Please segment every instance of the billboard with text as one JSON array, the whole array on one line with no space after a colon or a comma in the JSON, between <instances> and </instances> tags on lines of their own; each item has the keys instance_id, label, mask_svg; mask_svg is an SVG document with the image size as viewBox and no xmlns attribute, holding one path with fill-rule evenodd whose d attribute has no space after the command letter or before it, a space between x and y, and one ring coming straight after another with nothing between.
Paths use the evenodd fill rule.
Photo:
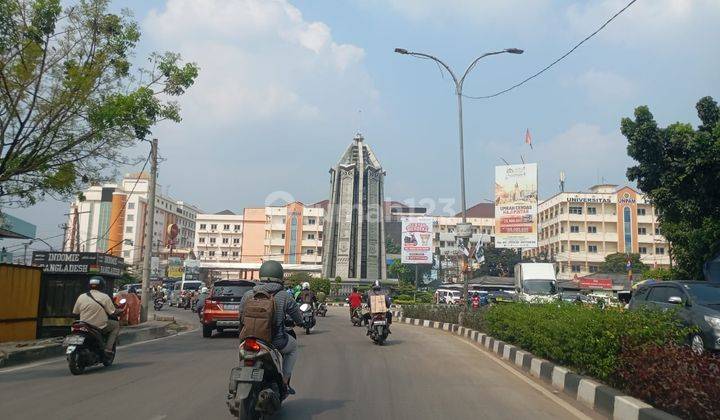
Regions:
<instances>
[{"instance_id":1,"label":"billboard with text","mask_svg":"<svg viewBox=\"0 0 720 420\"><path fill-rule=\"evenodd\" d=\"M537 164L510 165L496 166L495 175L495 247L500 248L533 248L538 246L537 233Z\"/></svg>"},{"instance_id":2,"label":"billboard with text","mask_svg":"<svg viewBox=\"0 0 720 420\"><path fill-rule=\"evenodd\" d=\"M433 218L429 217L406 217L402 219L402 243L401 262L404 264L433 264Z\"/></svg>"}]
</instances>

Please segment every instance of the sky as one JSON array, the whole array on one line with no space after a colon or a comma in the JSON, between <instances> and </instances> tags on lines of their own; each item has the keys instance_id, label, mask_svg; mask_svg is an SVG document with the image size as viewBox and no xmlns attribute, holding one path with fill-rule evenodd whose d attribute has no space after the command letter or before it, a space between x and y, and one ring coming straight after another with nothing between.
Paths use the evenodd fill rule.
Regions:
<instances>
[{"instance_id":1,"label":"sky","mask_svg":"<svg viewBox=\"0 0 720 420\"><path fill-rule=\"evenodd\" d=\"M463 93L474 97L502 90L543 68L601 25L630 0L114 0L112 10L131 9L143 32L134 60L141 65L152 51L173 51L198 64L201 72L195 84L180 100L183 122L159 124L152 134L159 139L161 160L159 175L162 192L211 212L263 206L270 197L288 197L308 204L328 198L330 169L358 132L362 133L386 171L385 198L425 205L439 215L448 199L459 203L459 159L457 106L451 79L431 62L393 53L395 47L436 55L460 74L472 60L483 53L513 47L525 50L523 55L506 54L484 58L467 78ZM629 184L624 173L633 162L626 156L626 141L619 131L621 117L631 117L636 106L648 105L661 126L680 121L698 125L694 104L705 95L720 97L720 44L708 41L720 39L720 3L716 0L640 0L592 39L544 74L515 90L492 99L463 101L468 206L492 198L494 166L509 162L538 162L540 199L556 194L560 170L566 173L566 191L583 191L600 182ZM39 238L57 235L70 203L47 200L30 208L7 211L37 225ZM147 156L144 144L127 154ZM524 143L526 129L532 134L533 149ZM140 168L119 168L123 173Z\"/></svg>"}]
</instances>

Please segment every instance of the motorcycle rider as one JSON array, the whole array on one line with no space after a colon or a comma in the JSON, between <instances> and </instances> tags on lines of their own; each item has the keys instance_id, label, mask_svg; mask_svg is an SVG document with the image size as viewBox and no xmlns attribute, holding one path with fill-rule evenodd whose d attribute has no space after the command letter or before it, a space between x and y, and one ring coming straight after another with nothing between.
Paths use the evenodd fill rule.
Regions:
<instances>
[{"instance_id":1,"label":"motorcycle rider","mask_svg":"<svg viewBox=\"0 0 720 420\"><path fill-rule=\"evenodd\" d=\"M392 323L392 315L389 309L391 305L391 300L389 296L382 291L382 287L379 281L380 280L376 280L373 285L371 289L367 293L367 304L369 309L370 307L371 296L384 296L387 309L386 316L387 320L388 330L389 332L389 327ZM363 316L365 324L368 325L371 315L370 311Z\"/></svg>"},{"instance_id":2,"label":"motorcycle rider","mask_svg":"<svg viewBox=\"0 0 720 420\"><path fill-rule=\"evenodd\" d=\"M256 290L273 295L274 303L274 324L272 334L272 344L283 356L283 378L289 394L296 394L289 384L293 369L298 357L297 341L291 336L286 333L285 322L286 317L292 318L296 325L303 326L304 322L298 304L284 290L283 283L284 271L282 265L276 261L270 260L262 263L259 271L260 283L244 294L239 305L240 323L240 330L242 330L242 316L247 300L251 298Z\"/></svg>"},{"instance_id":3,"label":"motorcycle rider","mask_svg":"<svg viewBox=\"0 0 720 420\"><path fill-rule=\"evenodd\" d=\"M310 304L313 310L316 308L318 300L315 292L310 289L310 285L307 281L302 284L302 289L298 297L299 303L305 303Z\"/></svg>"},{"instance_id":4,"label":"motorcycle rider","mask_svg":"<svg viewBox=\"0 0 720 420\"><path fill-rule=\"evenodd\" d=\"M350 306L350 316L352 321L353 312L358 309L362 306L362 300L363 300L362 296L358 291L357 287L353 287L352 292L348 297L348 302Z\"/></svg>"},{"instance_id":5,"label":"motorcycle rider","mask_svg":"<svg viewBox=\"0 0 720 420\"><path fill-rule=\"evenodd\" d=\"M201 316L205 301L209 295L209 291L208 287L204 286L200 289L200 292L197 300L196 309L197 313Z\"/></svg>"},{"instance_id":6,"label":"motorcycle rider","mask_svg":"<svg viewBox=\"0 0 720 420\"><path fill-rule=\"evenodd\" d=\"M87 323L99 329L106 338L105 343L105 353L107 357L112 356L113 352L113 347L119 332L120 326L119 321L107 318L110 315L118 315L122 313L123 309L117 309L109 296L99 290L104 280L101 276L93 276L89 281L89 292L80 295L77 299L73 309L73 314L79 315L79 320Z\"/></svg>"}]
</instances>

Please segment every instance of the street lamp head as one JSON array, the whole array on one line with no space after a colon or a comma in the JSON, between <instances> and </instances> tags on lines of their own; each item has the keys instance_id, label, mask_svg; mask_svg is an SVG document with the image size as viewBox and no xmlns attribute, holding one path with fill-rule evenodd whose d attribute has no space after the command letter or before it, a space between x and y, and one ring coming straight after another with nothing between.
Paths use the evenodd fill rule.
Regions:
<instances>
[{"instance_id":1,"label":"street lamp head","mask_svg":"<svg viewBox=\"0 0 720 420\"><path fill-rule=\"evenodd\" d=\"M410 53L405 49L401 48L395 48L394 51L396 53L402 54L406 54Z\"/></svg>"},{"instance_id":2,"label":"street lamp head","mask_svg":"<svg viewBox=\"0 0 720 420\"><path fill-rule=\"evenodd\" d=\"M525 51L524 50L516 48L507 48L509 49L505 49L505 52L513 54L521 54Z\"/></svg>"}]
</instances>

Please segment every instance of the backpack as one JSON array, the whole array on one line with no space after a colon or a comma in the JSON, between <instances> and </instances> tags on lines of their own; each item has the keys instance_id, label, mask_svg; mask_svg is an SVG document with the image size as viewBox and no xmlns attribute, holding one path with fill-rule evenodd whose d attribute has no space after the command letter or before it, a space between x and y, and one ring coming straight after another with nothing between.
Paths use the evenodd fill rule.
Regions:
<instances>
[{"instance_id":1,"label":"backpack","mask_svg":"<svg viewBox=\"0 0 720 420\"><path fill-rule=\"evenodd\" d=\"M243 313L241 315L241 322L243 326L240 332L239 337L241 341L249 337L253 337L269 343L272 341L274 321L275 307L273 295L267 292L259 291L255 291L245 304Z\"/></svg>"}]
</instances>

